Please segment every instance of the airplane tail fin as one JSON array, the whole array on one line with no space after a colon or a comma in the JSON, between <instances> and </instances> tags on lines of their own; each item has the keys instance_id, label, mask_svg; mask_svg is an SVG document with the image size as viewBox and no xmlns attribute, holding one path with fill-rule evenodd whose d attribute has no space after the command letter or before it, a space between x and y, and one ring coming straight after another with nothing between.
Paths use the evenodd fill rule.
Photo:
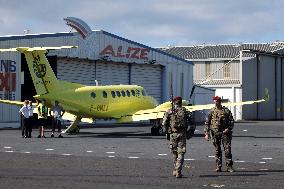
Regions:
<instances>
[{"instance_id":1,"label":"airplane tail fin","mask_svg":"<svg viewBox=\"0 0 284 189\"><path fill-rule=\"evenodd\" d=\"M52 91L59 89L59 83L49 63L45 54L46 54L47 50L53 50L65 48L76 48L76 46L63 46L61 47L31 47L33 48L27 47L23 47L7 49L0 49L0 52L11 51L18 51L22 53L24 53L28 66L36 91L38 95L46 94Z\"/></svg>"}]
</instances>

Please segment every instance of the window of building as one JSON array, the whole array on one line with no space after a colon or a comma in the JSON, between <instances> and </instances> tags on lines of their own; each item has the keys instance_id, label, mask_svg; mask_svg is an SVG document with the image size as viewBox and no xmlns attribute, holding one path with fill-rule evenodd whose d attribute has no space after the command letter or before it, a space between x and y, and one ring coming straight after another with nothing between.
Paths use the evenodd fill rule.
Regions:
<instances>
[{"instance_id":1,"label":"window of building","mask_svg":"<svg viewBox=\"0 0 284 189\"><path fill-rule=\"evenodd\" d=\"M119 98L121 95L120 91L116 91L116 94Z\"/></svg>"},{"instance_id":2,"label":"window of building","mask_svg":"<svg viewBox=\"0 0 284 189\"><path fill-rule=\"evenodd\" d=\"M211 74L212 74L211 71L211 62L205 62L205 76L206 78L210 78Z\"/></svg>"},{"instance_id":3,"label":"window of building","mask_svg":"<svg viewBox=\"0 0 284 189\"><path fill-rule=\"evenodd\" d=\"M102 92L104 98L107 98L107 92L105 91Z\"/></svg>"},{"instance_id":4,"label":"window of building","mask_svg":"<svg viewBox=\"0 0 284 189\"><path fill-rule=\"evenodd\" d=\"M229 64L226 62L225 61L223 69L224 71L224 79L229 79L231 76L230 72L231 68L231 66L230 65L232 64Z\"/></svg>"},{"instance_id":5,"label":"window of building","mask_svg":"<svg viewBox=\"0 0 284 189\"><path fill-rule=\"evenodd\" d=\"M96 98L96 94L97 93L93 92L90 94L92 98Z\"/></svg>"},{"instance_id":6,"label":"window of building","mask_svg":"<svg viewBox=\"0 0 284 189\"><path fill-rule=\"evenodd\" d=\"M131 91L132 96L135 96L135 92L136 91L132 90Z\"/></svg>"},{"instance_id":7,"label":"window of building","mask_svg":"<svg viewBox=\"0 0 284 189\"><path fill-rule=\"evenodd\" d=\"M111 91L111 94L114 99L116 95L114 91Z\"/></svg>"},{"instance_id":8,"label":"window of building","mask_svg":"<svg viewBox=\"0 0 284 189\"><path fill-rule=\"evenodd\" d=\"M126 96L125 91L121 91L121 94L124 98Z\"/></svg>"},{"instance_id":9,"label":"window of building","mask_svg":"<svg viewBox=\"0 0 284 189\"><path fill-rule=\"evenodd\" d=\"M129 98L130 97L130 93L129 90L126 90L126 94Z\"/></svg>"}]
</instances>

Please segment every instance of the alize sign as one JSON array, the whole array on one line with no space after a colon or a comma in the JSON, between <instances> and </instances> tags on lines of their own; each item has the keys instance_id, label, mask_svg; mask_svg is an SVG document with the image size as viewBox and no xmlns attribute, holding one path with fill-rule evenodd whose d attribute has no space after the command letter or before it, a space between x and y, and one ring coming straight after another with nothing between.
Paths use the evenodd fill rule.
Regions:
<instances>
[{"instance_id":1,"label":"alize sign","mask_svg":"<svg viewBox=\"0 0 284 189\"><path fill-rule=\"evenodd\" d=\"M125 58L130 59L137 59L148 60L148 55L150 51L150 49L145 48L131 47L125 48L122 46L118 46L117 48L113 48L112 44L107 46L98 54L102 56L109 55L113 57Z\"/></svg>"},{"instance_id":2,"label":"alize sign","mask_svg":"<svg viewBox=\"0 0 284 189\"><path fill-rule=\"evenodd\" d=\"M0 92L5 91L16 91L16 62L11 60L0 60Z\"/></svg>"}]
</instances>

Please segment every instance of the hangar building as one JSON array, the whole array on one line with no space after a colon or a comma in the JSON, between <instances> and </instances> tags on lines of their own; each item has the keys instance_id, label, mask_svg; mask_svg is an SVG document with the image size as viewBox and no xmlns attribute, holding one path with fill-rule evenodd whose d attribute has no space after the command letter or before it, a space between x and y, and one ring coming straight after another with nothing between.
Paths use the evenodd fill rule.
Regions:
<instances>
[{"instance_id":1,"label":"hangar building","mask_svg":"<svg viewBox=\"0 0 284 189\"><path fill-rule=\"evenodd\" d=\"M56 46L75 45L80 47L76 49L69 49L53 51L49 51L48 58L50 63L58 79L90 85L96 85L96 81L101 85L124 84L136 84L144 87L150 96L152 96L160 103L170 100L170 81L173 80L173 91L174 95L179 95L188 100L193 83L193 63L165 52L121 37L105 31L92 31L90 35L83 39L79 33L29 34L21 36L8 36L0 37L0 48L10 48L22 46ZM0 55L0 99L18 100L31 99L35 92L24 56L17 52L2 52ZM18 107L0 104L0 122L19 122Z\"/></svg>"},{"instance_id":2,"label":"hangar building","mask_svg":"<svg viewBox=\"0 0 284 189\"><path fill-rule=\"evenodd\" d=\"M255 120L275 120L284 119L284 114L283 110L284 106L284 78L283 80L284 71L283 67L284 49L284 42L277 41L272 43L253 43L209 45L187 46L171 47L163 48L164 52L166 52L193 62L194 66L194 72L193 74L194 84L217 90L216 91L216 95L220 96L226 101L233 102L253 100L262 98L264 93L264 89L268 88L270 97L270 101L267 103L263 103L240 107L232 107L231 109L236 120L248 119Z\"/></svg>"}]
</instances>

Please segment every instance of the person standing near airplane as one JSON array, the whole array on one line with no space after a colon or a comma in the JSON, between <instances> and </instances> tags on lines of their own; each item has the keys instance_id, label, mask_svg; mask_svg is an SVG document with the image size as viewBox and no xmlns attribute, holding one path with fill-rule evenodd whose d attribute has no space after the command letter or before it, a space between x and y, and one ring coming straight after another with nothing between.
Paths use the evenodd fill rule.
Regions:
<instances>
[{"instance_id":1,"label":"person standing near airplane","mask_svg":"<svg viewBox=\"0 0 284 189\"><path fill-rule=\"evenodd\" d=\"M167 138L169 141L169 147L173 156L174 166L173 175L177 178L181 178L182 176L181 172L182 170L184 160L184 156L186 152L186 139L188 139L192 137L194 133L195 127L196 126L191 125L190 122L190 115L188 111L187 111L185 107L182 107L182 98L178 96L173 99L173 106L171 109L167 110L164 116L162 124L167 134ZM188 128L189 124L190 126L189 131Z\"/></svg>"},{"instance_id":2,"label":"person standing near airplane","mask_svg":"<svg viewBox=\"0 0 284 189\"><path fill-rule=\"evenodd\" d=\"M49 112L52 117L53 115L52 125L52 132L51 136L52 138L54 137L55 127L59 128L58 129L59 136L57 137L62 138L64 137L61 134L61 119L63 115L65 112L65 110L60 106L58 101L55 101L55 105L53 107L50 111L50 112ZM53 113L53 114L52 116L51 114L51 110Z\"/></svg>"},{"instance_id":3,"label":"person standing near airplane","mask_svg":"<svg viewBox=\"0 0 284 189\"><path fill-rule=\"evenodd\" d=\"M219 172L221 172L222 162L222 155L221 144L223 144L225 154L227 170L229 172L234 172L233 165L231 149L232 131L232 130L234 126L234 120L231 111L227 108L221 104L221 98L217 96L213 97L213 98L215 105L215 107L211 109L206 120L205 125L204 131L205 133L205 140L209 141L209 134L213 140L213 144L215 148L216 170L214 171Z\"/></svg>"},{"instance_id":4,"label":"person standing near airplane","mask_svg":"<svg viewBox=\"0 0 284 189\"><path fill-rule=\"evenodd\" d=\"M34 108L32 104L32 101L29 101L28 107L29 111L29 119L28 134L28 138L31 138L31 135L34 121L33 120L33 114Z\"/></svg>"},{"instance_id":5,"label":"person standing near airplane","mask_svg":"<svg viewBox=\"0 0 284 189\"><path fill-rule=\"evenodd\" d=\"M41 103L42 104L39 104L37 108L38 108L38 116L39 120L38 118L39 124L39 133L38 138L42 138L40 137L46 138L44 134L44 130L47 126L47 121L48 111L48 107L46 106L46 102L44 98Z\"/></svg>"},{"instance_id":6,"label":"person standing near airplane","mask_svg":"<svg viewBox=\"0 0 284 189\"><path fill-rule=\"evenodd\" d=\"M20 114L22 118L22 134L24 138L28 138L29 122L29 109L28 105L29 101L27 99L26 101L25 99L24 104L19 111Z\"/></svg>"}]
</instances>

